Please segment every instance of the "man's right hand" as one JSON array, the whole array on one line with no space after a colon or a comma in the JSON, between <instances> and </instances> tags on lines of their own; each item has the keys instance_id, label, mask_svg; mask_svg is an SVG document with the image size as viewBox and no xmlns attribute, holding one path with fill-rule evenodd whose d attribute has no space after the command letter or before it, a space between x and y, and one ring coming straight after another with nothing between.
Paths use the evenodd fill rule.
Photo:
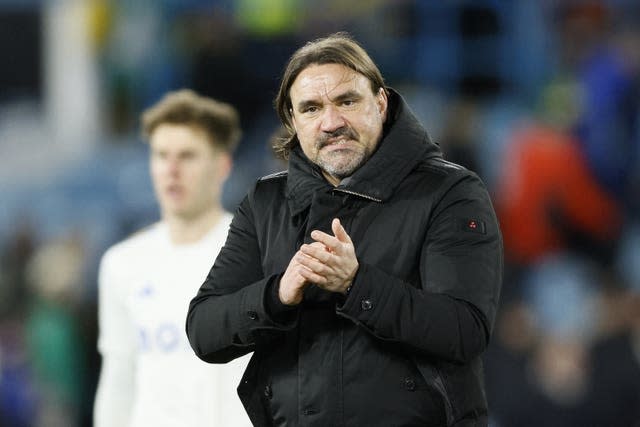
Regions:
<instances>
[{"instance_id":1,"label":"man's right hand","mask_svg":"<svg viewBox=\"0 0 640 427\"><path fill-rule=\"evenodd\" d=\"M286 305L297 305L302 301L304 290L314 280L321 280L322 278L300 263L310 257L298 250L291 260L285 272L280 281L278 293L280 301ZM326 248L323 243L315 242L310 245Z\"/></svg>"}]
</instances>

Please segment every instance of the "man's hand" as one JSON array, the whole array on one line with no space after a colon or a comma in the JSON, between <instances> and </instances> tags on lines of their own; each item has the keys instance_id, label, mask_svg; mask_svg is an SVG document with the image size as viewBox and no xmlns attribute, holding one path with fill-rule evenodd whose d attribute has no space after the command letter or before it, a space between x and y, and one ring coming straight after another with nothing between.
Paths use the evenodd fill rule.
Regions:
<instances>
[{"instance_id":1,"label":"man's hand","mask_svg":"<svg viewBox=\"0 0 640 427\"><path fill-rule=\"evenodd\" d=\"M295 257L304 268L298 271L303 278L323 289L333 292L346 293L347 288L351 285L359 266L355 253L355 249L350 237L336 218L332 222L333 236L315 229L311 234L315 243L302 245Z\"/></svg>"},{"instance_id":2,"label":"man's hand","mask_svg":"<svg viewBox=\"0 0 640 427\"><path fill-rule=\"evenodd\" d=\"M344 293L351 284L359 266L355 253L354 245L338 219L333 219L332 224L333 236L316 230L311 233L311 237L316 241L310 244L303 244L292 258L280 282L279 289L279 298L284 305L298 305L302 300L304 290L310 283L328 291Z\"/></svg>"},{"instance_id":3,"label":"man's hand","mask_svg":"<svg viewBox=\"0 0 640 427\"><path fill-rule=\"evenodd\" d=\"M306 257L299 249L291 259L287 268L280 281L278 295L281 302L286 305L297 305L302 301L304 288L305 289L309 283L307 283L306 275L307 268L300 261Z\"/></svg>"}]
</instances>

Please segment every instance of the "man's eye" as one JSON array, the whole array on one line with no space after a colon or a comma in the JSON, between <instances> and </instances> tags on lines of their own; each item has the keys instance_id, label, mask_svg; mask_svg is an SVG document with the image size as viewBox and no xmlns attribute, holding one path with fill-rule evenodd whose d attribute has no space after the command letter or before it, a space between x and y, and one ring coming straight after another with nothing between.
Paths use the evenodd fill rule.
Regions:
<instances>
[{"instance_id":1,"label":"man's eye","mask_svg":"<svg viewBox=\"0 0 640 427\"><path fill-rule=\"evenodd\" d=\"M341 103L345 106L351 106L356 103L355 102L354 100L347 99L349 100L345 100Z\"/></svg>"},{"instance_id":2,"label":"man's eye","mask_svg":"<svg viewBox=\"0 0 640 427\"><path fill-rule=\"evenodd\" d=\"M318 107L312 106L306 108L302 111L305 113L313 113L318 111Z\"/></svg>"}]
</instances>

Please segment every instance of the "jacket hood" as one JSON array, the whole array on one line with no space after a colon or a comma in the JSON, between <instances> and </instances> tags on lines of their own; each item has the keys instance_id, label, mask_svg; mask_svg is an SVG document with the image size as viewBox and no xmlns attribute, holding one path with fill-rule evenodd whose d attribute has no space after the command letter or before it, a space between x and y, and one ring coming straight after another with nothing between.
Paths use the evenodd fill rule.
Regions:
<instances>
[{"instance_id":1,"label":"jacket hood","mask_svg":"<svg viewBox=\"0 0 640 427\"><path fill-rule=\"evenodd\" d=\"M388 117L384 127L384 135L373 155L351 176L343 180L335 189L380 202L387 200L402 181L419 163L429 158L442 157L442 153L438 145L432 141L428 134L404 100L395 90L389 88L389 106ZM319 167L307 159L298 143L291 151L288 170L287 195L293 215L305 209L311 202L311 198L314 192L323 188L333 188L324 178Z\"/></svg>"}]
</instances>

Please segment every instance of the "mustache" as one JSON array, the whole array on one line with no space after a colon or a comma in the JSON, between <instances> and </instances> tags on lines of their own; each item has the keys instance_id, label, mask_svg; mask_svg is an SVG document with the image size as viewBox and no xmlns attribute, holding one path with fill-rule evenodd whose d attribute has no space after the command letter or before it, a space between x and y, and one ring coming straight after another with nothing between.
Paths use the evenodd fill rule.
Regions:
<instances>
[{"instance_id":1,"label":"mustache","mask_svg":"<svg viewBox=\"0 0 640 427\"><path fill-rule=\"evenodd\" d=\"M358 136L356 132L351 128L346 126L344 126L331 132L326 132L321 135L317 140L316 145L318 148L322 148L327 145L330 144L330 140L341 137L344 137L348 139L357 140Z\"/></svg>"}]
</instances>

